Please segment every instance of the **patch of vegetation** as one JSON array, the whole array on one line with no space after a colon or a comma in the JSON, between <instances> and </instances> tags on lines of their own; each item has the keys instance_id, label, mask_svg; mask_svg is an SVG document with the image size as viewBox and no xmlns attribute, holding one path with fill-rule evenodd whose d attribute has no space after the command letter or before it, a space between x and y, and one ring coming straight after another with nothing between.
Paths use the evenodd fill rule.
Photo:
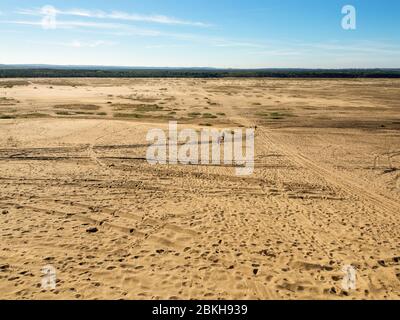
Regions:
<instances>
[{"instance_id":1,"label":"patch of vegetation","mask_svg":"<svg viewBox=\"0 0 400 320\"><path fill-rule=\"evenodd\" d=\"M0 78L80 78L84 77L89 78L224 78L228 77L243 78L247 78L251 77L256 78L357 78L400 78L400 69L331 69L248 69L238 69L234 70L224 69L165 69L161 68L157 69L108 68L95 67L91 68L65 68L61 69L51 68L12 68L5 66L0 69ZM11 86L16 85L29 85L28 81L18 81L9 81ZM227 87L226 90L230 91L235 88ZM0 83L0 87L4 87L5 84Z\"/></svg>"},{"instance_id":2,"label":"patch of vegetation","mask_svg":"<svg viewBox=\"0 0 400 320\"><path fill-rule=\"evenodd\" d=\"M144 104L143 105L139 105L134 109L139 112L150 112L161 111L165 108L160 106L156 104L152 104L148 105Z\"/></svg>"},{"instance_id":3,"label":"patch of vegetation","mask_svg":"<svg viewBox=\"0 0 400 320\"><path fill-rule=\"evenodd\" d=\"M6 108L2 107L0 111L4 113L16 113L17 111L17 109L11 108Z\"/></svg>"},{"instance_id":4,"label":"patch of vegetation","mask_svg":"<svg viewBox=\"0 0 400 320\"><path fill-rule=\"evenodd\" d=\"M115 104L113 106L115 111L120 111L133 110L137 112L150 112L163 111L164 109L165 108L155 104Z\"/></svg>"},{"instance_id":5,"label":"patch of vegetation","mask_svg":"<svg viewBox=\"0 0 400 320\"><path fill-rule=\"evenodd\" d=\"M188 114L188 116L193 118L194 117L202 116L201 115L201 113L197 112L192 112Z\"/></svg>"},{"instance_id":6,"label":"patch of vegetation","mask_svg":"<svg viewBox=\"0 0 400 320\"><path fill-rule=\"evenodd\" d=\"M203 123L199 125L204 126L210 127L213 126L212 124L208 123Z\"/></svg>"},{"instance_id":7,"label":"patch of vegetation","mask_svg":"<svg viewBox=\"0 0 400 320\"><path fill-rule=\"evenodd\" d=\"M51 86L51 88L52 90L54 86L65 86L74 88L86 86L87 85L83 82L79 82L79 79L78 81L62 79L51 79L47 80L43 80L38 83L34 83L44 85Z\"/></svg>"},{"instance_id":8,"label":"patch of vegetation","mask_svg":"<svg viewBox=\"0 0 400 320\"><path fill-rule=\"evenodd\" d=\"M289 113L279 112L272 112L268 113L258 113L255 115L261 116L261 117L273 120L282 120L288 117L293 117L293 114Z\"/></svg>"},{"instance_id":9,"label":"patch of vegetation","mask_svg":"<svg viewBox=\"0 0 400 320\"><path fill-rule=\"evenodd\" d=\"M64 105L57 105L53 107L56 109L75 110L82 110L91 111L95 111L100 109L100 106L88 104L66 104Z\"/></svg>"},{"instance_id":10,"label":"patch of vegetation","mask_svg":"<svg viewBox=\"0 0 400 320\"><path fill-rule=\"evenodd\" d=\"M151 115L135 113L114 113L113 116L114 118L129 119L147 119L152 120L150 119L163 120L177 120L174 116L170 115ZM178 120L188 120L183 118L181 119Z\"/></svg>"},{"instance_id":11,"label":"patch of vegetation","mask_svg":"<svg viewBox=\"0 0 400 320\"><path fill-rule=\"evenodd\" d=\"M100 113L96 113L96 115L101 116L105 116L108 114L105 112L98 112Z\"/></svg>"},{"instance_id":12,"label":"patch of vegetation","mask_svg":"<svg viewBox=\"0 0 400 320\"><path fill-rule=\"evenodd\" d=\"M20 80L11 80L7 81L0 81L0 87L5 88L13 88L15 86L26 86L30 84L28 81Z\"/></svg>"},{"instance_id":13,"label":"patch of vegetation","mask_svg":"<svg viewBox=\"0 0 400 320\"><path fill-rule=\"evenodd\" d=\"M113 107L114 111L120 111L131 110L135 109L135 106L137 105L131 104L123 104L119 103L117 104L113 104Z\"/></svg>"},{"instance_id":14,"label":"patch of vegetation","mask_svg":"<svg viewBox=\"0 0 400 320\"><path fill-rule=\"evenodd\" d=\"M210 113L204 113L202 117L208 119L214 119L218 118L217 116Z\"/></svg>"},{"instance_id":15,"label":"patch of vegetation","mask_svg":"<svg viewBox=\"0 0 400 320\"><path fill-rule=\"evenodd\" d=\"M286 117L292 116L290 114L277 112L273 112L271 113L270 114L270 118L274 120L278 120L283 119Z\"/></svg>"},{"instance_id":16,"label":"patch of vegetation","mask_svg":"<svg viewBox=\"0 0 400 320\"><path fill-rule=\"evenodd\" d=\"M144 116L140 114L130 113L115 113L114 112L113 117L118 118L130 118L139 119L144 118Z\"/></svg>"},{"instance_id":17,"label":"patch of vegetation","mask_svg":"<svg viewBox=\"0 0 400 320\"><path fill-rule=\"evenodd\" d=\"M139 102L146 103L153 103L158 101L160 99L154 98L136 98L135 100Z\"/></svg>"},{"instance_id":18,"label":"patch of vegetation","mask_svg":"<svg viewBox=\"0 0 400 320\"><path fill-rule=\"evenodd\" d=\"M222 116L226 116L226 114L224 113L217 113L217 115Z\"/></svg>"},{"instance_id":19,"label":"patch of vegetation","mask_svg":"<svg viewBox=\"0 0 400 320\"><path fill-rule=\"evenodd\" d=\"M17 116L13 115L0 114L0 119L15 119L16 117Z\"/></svg>"},{"instance_id":20,"label":"patch of vegetation","mask_svg":"<svg viewBox=\"0 0 400 320\"><path fill-rule=\"evenodd\" d=\"M0 97L0 105L5 106L11 105L15 105L15 104L19 103L19 101L12 98L2 97Z\"/></svg>"},{"instance_id":21,"label":"patch of vegetation","mask_svg":"<svg viewBox=\"0 0 400 320\"><path fill-rule=\"evenodd\" d=\"M0 114L0 119L15 119L19 118L23 119L38 118L45 118L50 117L50 115L36 112L32 113L20 114L8 115L10 114Z\"/></svg>"},{"instance_id":22,"label":"patch of vegetation","mask_svg":"<svg viewBox=\"0 0 400 320\"><path fill-rule=\"evenodd\" d=\"M158 101L159 100L158 98L142 97L132 94L133 95L128 95L124 96L122 95L117 97L121 99L132 100L143 103L154 103Z\"/></svg>"},{"instance_id":23,"label":"patch of vegetation","mask_svg":"<svg viewBox=\"0 0 400 320\"><path fill-rule=\"evenodd\" d=\"M93 115L94 113L95 112L90 112L80 111L76 111L75 114L78 115Z\"/></svg>"},{"instance_id":24,"label":"patch of vegetation","mask_svg":"<svg viewBox=\"0 0 400 320\"><path fill-rule=\"evenodd\" d=\"M16 116L19 118L27 119L34 118L47 118L51 116L48 114L47 114L36 112L33 113L19 114Z\"/></svg>"},{"instance_id":25,"label":"patch of vegetation","mask_svg":"<svg viewBox=\"0 0 400 320\"><path fill-rule=\"evenodd\" d=\"M70 116L75 115L75 113L67 111L59 111L55 112L57 115L66 116Z\"/></svg>"}]
</instances>

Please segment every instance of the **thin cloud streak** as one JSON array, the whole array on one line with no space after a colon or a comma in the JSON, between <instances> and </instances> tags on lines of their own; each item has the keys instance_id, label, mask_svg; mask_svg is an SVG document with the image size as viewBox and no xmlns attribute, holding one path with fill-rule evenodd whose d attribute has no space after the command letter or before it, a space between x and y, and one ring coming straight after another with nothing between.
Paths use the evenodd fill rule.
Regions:
<instances>
[{"instance_id":1,"label":"thin cloud streak","mask_svg":"<svg viewBox=\"0 0 400 320\"><path fill-rule=\"evenodd\" d=\"M89 28L109 30L114 30L124 32L130 35L143 36L159 36L163 34L156 30L137 28L136 27L122 24L108 23L101 23L81 21L63 21L57 20L56 24L56 28L63 29L68 29ZM18 20L16 21L0 21L0 23L33 26L43 27L43 21L36 21Z\"/></svg>"},{"instance_id":2,"label":"thin cloud streak","mask_svg":"<svg viewBox=\"0 0 400 320\"><path fill-rule=\"evenodd\" d=\"M172 25L181 25L201 27L208 27L211 25L206 23L189 21L177 19L176 18L163 15L147 15L117 11L107 12L96 10L73 9L69 10L61 10L54 7L56 15L76 16L81 17L101 19L109 19L127 21L154 23ZM45 14L43 9L21 9L17 11L18 14L40 16Z\"/></svg>"},{"instance_id":3,"label":"thin cloud streak","mask_svg":"<svg viewBox=\"0 0 400 320\"><path fill-rule=\"evenodd\" d=\"M28 42L32 44L47 45L53 45L66 47L77 48L94 48L102 46L112 46L118 44L115 42L101 40L91 41L85 41L73 40L75 41L67 42L40 42L30 41Z\"/></svg>"},{"instance_id":4,"label":"thin cloud streak","mask_svg":"<svg viewBox=\"0 0 400 320\"><path fill-rule=\"evenodd\" d=\"M75 41L63 43L59 43L59 45L68 47L79 48L94 48L102 46L112 46L117 44L114 42L100 40L96 41L88 42L83 42L75 40Z\"/></svg>"}]
</instances>

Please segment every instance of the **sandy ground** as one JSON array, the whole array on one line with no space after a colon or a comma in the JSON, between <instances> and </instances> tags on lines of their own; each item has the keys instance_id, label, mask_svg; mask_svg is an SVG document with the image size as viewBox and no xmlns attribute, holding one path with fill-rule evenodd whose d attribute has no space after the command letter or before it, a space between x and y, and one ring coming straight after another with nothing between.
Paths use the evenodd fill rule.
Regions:
<instances>
[{"instance_id":1,"label":"sandy ground","mask_svg":"<svg viewBox=\"0 0 400 320\"><path fill-rule=\"evenodd\" d=\"M400 299L400 80L319 80L225 79L221 80L167 79L27 79L0 81L0 299L374 299ZM149 165L144 158L147 150L146 133L151 128L167 128L168 120L176 120L182 127L205 128L230 128L258 126L255 144L255 173L247 177L238 177L231 166ZM49 290L42 287L44 265L56 269L56 288ZM348 290L342 286L346 264L356 269L356 288Z\"/></svg>"}]
</instances>

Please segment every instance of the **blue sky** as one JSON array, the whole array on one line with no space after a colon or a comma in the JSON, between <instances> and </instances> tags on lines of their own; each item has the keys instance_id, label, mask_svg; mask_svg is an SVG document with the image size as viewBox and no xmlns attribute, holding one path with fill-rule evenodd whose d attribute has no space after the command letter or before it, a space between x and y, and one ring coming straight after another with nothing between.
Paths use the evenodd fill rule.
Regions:
<instances>
[{"instance_id":1,"label":"blue sky","mask_svg":"<svg viewBox=\"0 0 400 320\"><path fill-rule=\"evenodd\" d=\"M30 63L43 64L139 66L262 68L266 67L341 68L400 67L400 1L396 0L201 0L120 0L108 1L44 0L0 0L0 64ZM343 5L352 5L356 8L357 20L356 30L343 30L341 23L343 17L342 10Z\"/></svg>"}]
</instances>

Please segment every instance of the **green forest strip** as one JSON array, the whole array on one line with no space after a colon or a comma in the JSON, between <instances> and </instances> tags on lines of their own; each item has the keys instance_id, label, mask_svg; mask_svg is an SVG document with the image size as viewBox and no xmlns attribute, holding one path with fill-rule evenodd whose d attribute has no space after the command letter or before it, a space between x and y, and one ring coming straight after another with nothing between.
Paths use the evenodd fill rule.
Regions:
<instances>
[{"instance_id":1,"label":"green forest strip","mask_svg":"<svg viewBox=\"0 0 400 320\"><path fill-rule=\"evenodd\" d=\"M114 69L109 69L105 70L97 69L71 69L31 68L14 69L10 68L0 69L0 78L400 78L400 69L356 69L334 70L314 69L310 70L300 69L259 69L255 70L207 69Z\"/></svg>"}]
</instances>

